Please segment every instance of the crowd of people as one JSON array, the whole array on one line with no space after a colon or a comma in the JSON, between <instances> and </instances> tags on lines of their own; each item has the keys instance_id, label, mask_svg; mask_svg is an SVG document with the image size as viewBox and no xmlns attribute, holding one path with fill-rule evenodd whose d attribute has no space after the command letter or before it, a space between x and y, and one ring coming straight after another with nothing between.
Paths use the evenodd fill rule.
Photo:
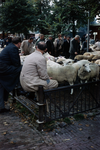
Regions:
<instances>
[{"instance_id":1,"label":"crowd of people","mask_svg":"<svg viewBox=\"0 0 100 150\"><path fill-rule=\"evenodd\" d=\"M83 53L87 51L87 39L86 35L83 35L83 36L81 39L79 35L77 35L73 38L72 38L68 35L61 36L63 35L59 34L58 33L58 37L54 39L52 35L49 35L47 39L45 39L43 34L40 34L39 38L36 40L34 40L34 37L29 38L31 39L25 40L23 41L21 45L21 55L28 55L32 53L32 51L33 53L36 47L39 42L45 42L47 46L47 52L51 55L55 57L62 56L66 57L64 58L69 58L74 59L74 58L76 55L81 53L82 51ZM95 42L95 41L92 36L92 38L90 38L90 44L94 44ZM88 51L91 51L90 47ZM34 43L32 42L35 41Z\"/></svg>"}]
</instances>

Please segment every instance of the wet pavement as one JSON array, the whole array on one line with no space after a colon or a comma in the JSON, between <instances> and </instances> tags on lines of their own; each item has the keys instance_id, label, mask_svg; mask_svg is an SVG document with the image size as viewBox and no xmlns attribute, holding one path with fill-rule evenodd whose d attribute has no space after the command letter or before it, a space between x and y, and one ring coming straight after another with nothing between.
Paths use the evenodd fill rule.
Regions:
<instances>
[{"instance_id":1,"label":"wet pavement","mask_svg":"<svg viewBox=\"0 0 100 150\"><path fill-rule=\"evenodd\" d=\"M43 129L40 133L35 127L30 125L27 121L25 122L22 121L22 117L21 119L14 111L10 111L12 112L0 114L0 150L93 150L100 150L100 114L95 116L96 117L90 117L85 119L81 121L74 121L73 124L70 125L58 126L51 131L50 132L46 131L43 131Z\"/></svg>"}]
</instances>

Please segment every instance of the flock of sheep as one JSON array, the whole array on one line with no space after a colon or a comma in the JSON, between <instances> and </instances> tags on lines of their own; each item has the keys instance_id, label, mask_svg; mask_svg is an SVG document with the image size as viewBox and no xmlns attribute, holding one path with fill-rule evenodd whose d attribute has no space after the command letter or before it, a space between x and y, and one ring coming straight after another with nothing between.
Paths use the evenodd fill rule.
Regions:
<instances>
[{"instance_id":1,"label":"flock of sheep","mask_svg":"<svg viewBox=\"0 0 100 150\"><path fill-rule=\"evenodd\" d=\"M77 78L78 77L79 77L81 84L84 80L86 82L90 80L91 79L99 80L99 65L95 63L91 62L87 59L88 60L86 60L82 58L82 60L78 59L77 59L79 61L75 62L76 60L76 59L75 57L75 60L69 59L65 59L64 57L60 57L56 58L52 56L51 56L47 53L45 53L44 56L46 57L47 61L47 71L50 77L51 77L59 82L67 81L70 85L73 85L75 82ZM81 55L81 56L85 56L85 59L88 53L83 54L85 55ZM78 58L78 56L79 56L80 59L80 55L77 55L76 57ZM87 58L89 57L90 60L90 57L91 56L87 56Z\"/></svg>"},{"instance_id":2,"label":"flock of sheep","mask_svg":"<svg viewBox=\"0 0 100 150\"><path fill-rule=\"evenodd\" d=\"M97 60L94 58L99 57L100 57L100 53L99 56L97 51L94 55L93 52L87 52L82 55L77 55L75 58L75 60L70 59L66 59L66 58L62 56L57 57L51 56L47 51L44 55L47 61L47 71L49 76L56 80L60 83L66 81L70 84L68 85L74 85L74 82L75 84L77 78L79 78L79 80L82 84L83 80L85 83L89 81L90 79L95 80L99 80L99 69L100 71L99 65L100 61L99 59ZM20 55L22 64L23 64L25 57L28 57L26 56L21 56ZM73 93L73 90L70 92ZM97 56L96 54L97 52Z\"/></svg>"},{"instance_id":3,"label":"flock of sheep","mask_svg":"<svg viewBox=\"0 0 100 150\"><path fill-rule=\"evenodd\" d=\"M74 85L75 81L76 83L77 78L80 80L77 80L81 83L85 82L85 83L89 81L90 80L99 80L99 75L100 69L99 64L100 66L100 51L94 51L92 52L87 52L82 55L78 55L73 59L75 60L70 59L66 59L66 58L62 56L57 57L51 56L47 51L44 55L47 61L47 71L49 76L56 80L60 83L66 81L70 84L68 85ZM21 60L22 65L24 61L24 59L28 56L20 56ZM72 95L73 91L73 89L71 92Z\"/></svg>"}]
</instances>

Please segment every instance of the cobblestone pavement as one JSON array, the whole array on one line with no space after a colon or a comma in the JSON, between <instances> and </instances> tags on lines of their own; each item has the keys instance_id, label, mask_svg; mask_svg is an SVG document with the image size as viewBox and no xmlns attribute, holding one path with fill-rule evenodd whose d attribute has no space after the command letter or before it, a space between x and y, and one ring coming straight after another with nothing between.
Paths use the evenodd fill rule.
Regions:
<instances>
[{"instance_id":1,"label":"cobblestone pavement","mask_svg":"<svg viewBox=\"0 0 100 150\"><path fill-rule=\"evenodd\" d=\"M21 118L11 111L12 112L1 114L0 115L0 150L93 150L100 150L100 115L97 115L94 119L90 117L90 118L82 120L83 121L74 121L74 123L70 125L68 125L64 127L60 127L56 128L52 131L48 132L40 131L42 132L37 131L34 127L32 128L27 124L26 123L21 121Z\"/></svg>"}]
</instances>

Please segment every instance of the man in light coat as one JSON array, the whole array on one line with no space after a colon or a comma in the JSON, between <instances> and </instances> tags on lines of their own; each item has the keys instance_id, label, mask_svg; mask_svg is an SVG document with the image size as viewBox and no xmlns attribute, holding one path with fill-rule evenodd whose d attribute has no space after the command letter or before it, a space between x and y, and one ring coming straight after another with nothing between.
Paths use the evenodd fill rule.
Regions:
<instances>
[{"instance_id":1,"label":"man in light coat","mask_svg":"<svg viewBox=\"0 0 100 150\"><path fill-rule=\"evenodd\" d=\"M42 85L44 89L49 89L58 87L58 82L55 80L51 80L47 73L47 66L45 57L43 55L44 53L47 49L46 44L43 42L39 42L37 46L37 48L34 53L31 54L26 58L24 63L22 69L20 77L20 82L24 90L27 91L34 92L38 90L39 85Z\"/></svg>"},{"instance_id":2,"label":"man in light coat","mask_svg":"<svg viewBox=\"0 0 100 150\"><path fill-rule=\"evenodd\" d=\"M33 45L34 47L33 42L33 37L31 37L27 40L23 40L23 42L21 44L21 49L20 47L21 51L21 54L24 55L28 55L32 53L33 51L34 53Z\"/></svg>"}]
</instances>

